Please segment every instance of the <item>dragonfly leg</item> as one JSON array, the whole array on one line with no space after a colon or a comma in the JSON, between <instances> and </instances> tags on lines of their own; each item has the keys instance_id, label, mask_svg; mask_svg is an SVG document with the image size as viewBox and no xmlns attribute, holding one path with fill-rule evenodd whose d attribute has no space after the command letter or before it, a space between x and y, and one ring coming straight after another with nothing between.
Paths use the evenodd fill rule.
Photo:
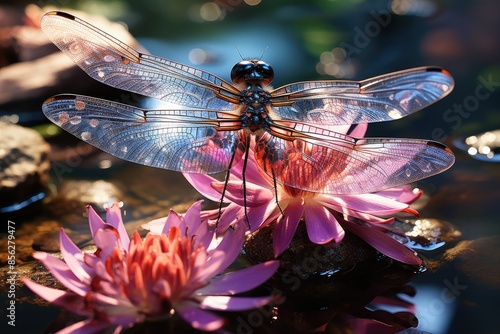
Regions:
<instances>
[{"instance_id":1,"label":"dragonfly leg","mask_svg":"<svg viewBox=\"0 0 500 334\"><path fill-rule=\"evenodd\" d=\"M276 204L281 213L281 215L284 215L284 213L279 203L278 193L277 184L277 179L274 172L274 169L272 169L272 173L273 181L275 196Z\"/></svg>"},{"instance_id":2,"label":"dragonfly leg","mask_svg":"<svg viewBox=\"0 0 500 334\"><path fill-rule=\"evenodd\" d=\"M251 232L251 227L247 211L247 207L246 188L246 170L248 158L249 149L249 145L247 145L245 152L243 164L242 174L243 190L243 194L244 210L245 218L249 229ZM251 141L249 140L249 138L247 142Z\"/></svg>"}]
</instances>

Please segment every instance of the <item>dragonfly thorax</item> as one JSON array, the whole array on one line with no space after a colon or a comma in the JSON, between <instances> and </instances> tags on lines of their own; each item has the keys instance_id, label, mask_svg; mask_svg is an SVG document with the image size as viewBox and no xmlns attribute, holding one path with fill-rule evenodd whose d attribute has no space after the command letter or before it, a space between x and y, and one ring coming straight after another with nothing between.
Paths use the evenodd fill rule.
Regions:
<instances>
[{"instance_id":1,"label":"dragonfly thorax","mask_svg":"<svg viewBox=\"0 0 500 334\"><path fill-rule=\"evenodd\" d=\"M243 128L249 130L255 134L256 131L267 129L270 119L267 113L267 109L271 102L271 95L263 88L270 83L273 78L274 74L272 67L268 64L259 60L245 60L236 64L233 68L231 73L231 77L234 83L242 87L240 95L240 103L243 107L240 119Z\"/></svg>"},{"instance_id":2,"label":"dragonfly thorax","mask_svg":"<svg viewBox=\"0 0 500 334\"><path fill-rule=\"evenodd\" d=\"M261 129L266 129L270 119L267 114L267 112L264 106L255 107L250 105L246 109L240 118L241 122L243 128L247 129L253 132L257 131Z\"/></svg>"}]
</instances>

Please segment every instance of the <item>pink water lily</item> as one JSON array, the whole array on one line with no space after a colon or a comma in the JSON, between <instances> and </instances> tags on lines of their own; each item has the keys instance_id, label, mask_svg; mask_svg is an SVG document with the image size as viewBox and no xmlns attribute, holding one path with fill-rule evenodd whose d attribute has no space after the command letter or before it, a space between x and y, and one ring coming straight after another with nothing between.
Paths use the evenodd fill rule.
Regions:
<instances>
[{"instance_id":1,"label":"pink water lily","mask_svg":"<svg viewBox=\"0 0 500 334\"><path fill-rule=\"evenodd\" d=\"M245 229L237 226L220 238L215 238L214 233L208 226L208 220L200 218L201 202L196 202L182 217L172 211L163 222L161 231L149 232L143 240L136 231L130 240L123 225L120 209L115 205L108 209L104 223L91 207L87 207L90 228L97 250L94 254L84 253L69 239L62 228L60 232L61 251L64 261L44 252L35 253L34 257L43 263L57 280L70 291L65 291L43 286L24 277L23 283L43 298L68 310L89 318L65 328L59 333L93 333L114 325L119 330L147 320L168 318L176 313L195 328L208 331L218 330L224 323L224 319L209 310L238 311L261 307L271 301L271 297L242 297L234 295L253 289L271 277L280 265L277 261L271 261L226 274L216 276L228 267L239 254L244 240Z\"/></svg>"},{"instance_id":2,"label":"pink water lily","mask_svg":"<svg viewBox=\"0 0 500 334\"><path fill-rule=\"evenodd\" d=\"M408 205L420 196L421 192L409 186L402 186L384 190L376 193L353 195L335 195L318 192L309 192L277 184L276 188L272 178L260 170L253 154L248 154L245 176L245 187L243 187L243 160L232 168L230 179L226 184L206 175L192 174L184 174L188 181L207 198L218 201L224 190L224 201L231 203L225 207L219 221L219 231L225 231L230 225L248 221L251 232L261 228L274 221L276 222L273 233L273 245L275 258L283 253L290 243L300 221L305 221L309 239L316 244L324 244L332 241L340 242L343 238L346 229L359 236L383 254L402 262L418 265L422 263L414 252L386 234L378 228L393 221L393 215L402 212L419 214ZM357 126L350 134L355 137L363 137L367 126L363 124ZM348 131L347 127L337 127L336 131Z\"/></svg>"}]
</instances>

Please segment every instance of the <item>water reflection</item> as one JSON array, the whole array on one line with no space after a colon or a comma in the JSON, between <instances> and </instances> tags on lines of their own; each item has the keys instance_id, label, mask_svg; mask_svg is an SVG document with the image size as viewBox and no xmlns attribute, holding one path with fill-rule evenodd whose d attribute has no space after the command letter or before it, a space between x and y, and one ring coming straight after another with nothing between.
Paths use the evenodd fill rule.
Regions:
<instances>
[{"instance_id":1,"label":"water reflection","mask_svg":"<svg viewBox=\"0 0 500 334\"><path fill-rule=\"evenodd\" d=\"M475 135L468 136L468 137L455 140L455 145L460 149L466 152L471 157L478 160L492 162L500 162L500 129L496 130L489 131Z\"/></svg>"},{"instance_id":2,"label":"water reflection","mask_svg":"<svg viewBox=\"0 0 500 334\"><path fill-rule=\"evenodd\" d=\"M454 144L468 154L459 158L457 166L445 176L430 181L431 188L426 216L449 220L459 225L466 239L440 258L441 247L432 252L433 260L439 260L440 267L413 280L417 293L411 302L416 305L419 329L431 332L481 332L494 332L497 317L499 282L498 258L500 241L498 237L498 172L493 164L481 164L487 168L478 171L473 159L498 163L498 143L482 148L478 144L483 134L458 139ZM255 31L256 25L244 24L245 33L226 26L224 33L211 31L193 41L184 38L197 27L190 21L188 29L177 21L165 22L165 11L158 10L157 4L136 0L129 2L133 10L129 17L147 17L143 34L160 34L167 39L169 31L186 31L180 42L157 46L161 50L185 55L195 46L215 53L216 60L203 68L228 76L228 67L239 58L232 45L236 44L244 56L261 55L266 46L271 46L265 57L276 57L270 61L281 66L279 81L289 81L314 76L314 64L321 53L345 42L353 42L353 27L363 28L371 19L368 11L381 9L369 2L353 3L329 0L321 13L302 10L306 7L296 7L295 16L290 15L290 8L274 2L262 2L267 6L277 8L276 14L265 17L277 24ZM498 64L498 22L497 11L487 4L498 6L498 2L489 0L480 2L451 2L438 9L445 14L429 19L394 17L389 28L371 40L369 46L356 55L356 78L405 67L430 63L449 67L458 80L456 99L459 103L475 88L477 75L492 65ZM179 176L146 168L132 167L113 160L92 158L90 153L76 146L54 152L60 162L72 170L59 176L64 179L87 178L94 180L103 178L127 190L125 197L128 208L127 222L136 227L138 220L157 215L160 207L165 215L170 207L179 206L195 198L188 185L179 185ZM29 263L33 248L57 249L57 239L51 239L49 231L57 231L61 226L78 231L78 226L86 220L80 215L69 215L70 205L83 211L85 203L68 201L59 198L47 206L41 214L21 222L26 227L16 233L18 260ZM348 312L330 308L309 312L283 308L267 318L254 316L253 323L266 322L262 327L251 327L256 332L273 332L279 322L285 328L314 328L332 333L346 328ZM31 332L46 328L61 310L20 295L18 307L19 331ZM429 126L443 126L448 135L456 128L443 120L443 111L454 103L449 101L407 122L407 126L393 125L392 131L409 132L408 136L428 137ZM497 101L490 97L460 125L460 131L483 123L485 119L498 123L498 117L493 115ZM26 113L17 105L15 110L3 108L0 114L6 116L5 120L29 123L43 120L38 106L49 93L43 93L29 109L37 112ZM160 323L129 329L130 333L165 332L182 332L187 329L175 323ZM441 300L445 279L453 285L456 278L459 286L467 286L467 290L455 290L461 293L450 303ZM403 6L430 3L426 1L394 1L385 2L406 10L397 14L407 16L419 14ZM62 313L59 326L48 328L49 333L77 320ZM281 33L283 28L294 30L297 41L301 34L308 37L297 43ZM313 57L304 57L300 43L320 51ZM328 38L313 39L308 31L329 31ZM233 326L237 329L241 318L248 322L248 314L235 314ZM25 91L18 89L11 99L27 99ZM49 77L38 69L32 77L38 79ZM53 63L44 63L43 68L54 74ZM72 84L85 83L85 78L71 79ZM68 144L68 137L60 141L63 148ZM149 16L138 12L146 8L150 10ZM83 87L102 89L86 82ZM436 240L430 247L439 246L443 241ZM242 21L236 10L231 15ZM328 12L336 12L334 18L328 18ZM38 267L38 275L43 276L43 268ZM275 37L263 40L271 32ZM472 161L472 169L463 166ZM292 71L289 64L299 64ZM116 10L105 14L119 15ZM103 170L88 168L97 165ZM58 86L54 93L64 91ZM215 36L224 43L218 45ZM442 186L443 180L448 180L449 184ZM39 235L34 243L32 235ZM157 45L150 41L152 50ZM209 29L206 24L200 31ZM328 273L332 277L337 271Z\"/></svg>"}]
</instances>

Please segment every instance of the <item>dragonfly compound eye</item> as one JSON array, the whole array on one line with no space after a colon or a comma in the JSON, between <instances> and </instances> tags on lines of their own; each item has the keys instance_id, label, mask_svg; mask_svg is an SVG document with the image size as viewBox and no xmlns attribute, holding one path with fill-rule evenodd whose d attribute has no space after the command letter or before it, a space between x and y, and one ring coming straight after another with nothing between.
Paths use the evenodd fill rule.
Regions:
<instances>
[{"instance_id":1,"label":"dragonfly compound eye","mask_svg":"<svg viewBox=\"0 0 500 334\"><path fill-rule=\"evenodd\" d=\"M234 66L231 71L231 77L232 81L236 84L238 84L247 80L247 76L254 71L255 66L253 62L246 60L242 60L244 61L239 62L235 65Z\"/></svg>"}]
</instances>

